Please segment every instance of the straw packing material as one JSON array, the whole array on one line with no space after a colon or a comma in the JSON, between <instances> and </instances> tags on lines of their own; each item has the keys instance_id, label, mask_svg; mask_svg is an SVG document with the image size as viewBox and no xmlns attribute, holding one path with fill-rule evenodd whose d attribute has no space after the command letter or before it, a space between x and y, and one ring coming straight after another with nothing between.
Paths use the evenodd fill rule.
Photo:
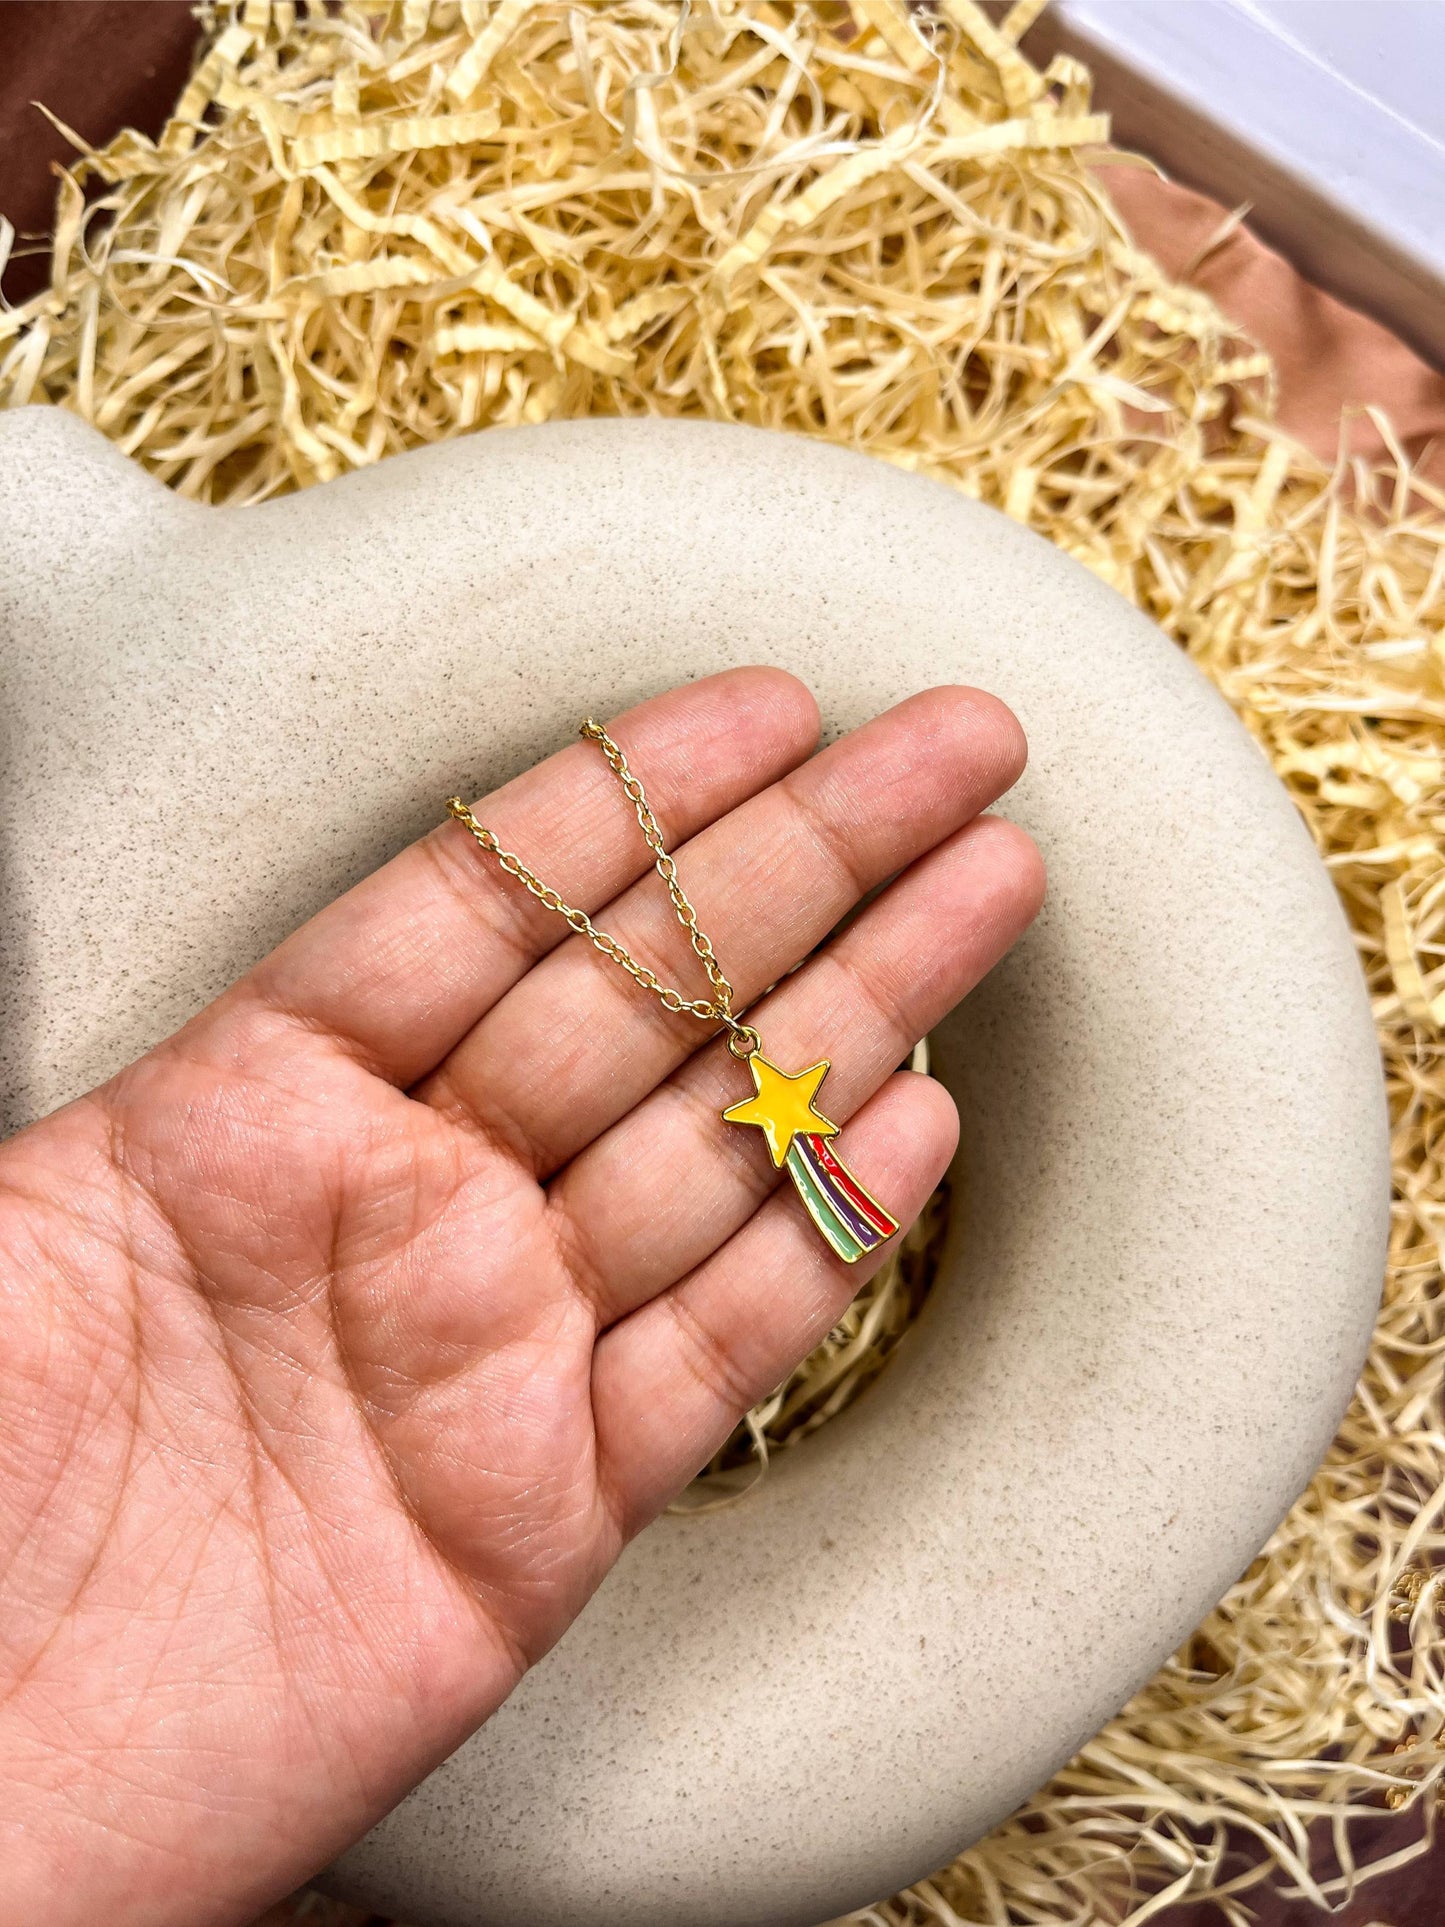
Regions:
<instances>
[{"instance_id":1,"label":"straw packing material","mask_svg":"<svg viewBox=\"0 0 1445 1927\"><path fill-rule=\"evenodd\" d=\"M1272 425L1270 361L1129 244L1087 162L1106 131L1077 62L1035 69L1017 43L1040 6L1019 0L999 22L970 0L910 12L900 1L408 0L240 1L214 10L202 59L158 142L128 131L61 180L50 289L0 318L0 402L49 401L80 413L185 496L250 503L479 426L593 414L690 414L821 435L941 479L1036 527L1156 617L1224 691L1290 789L1335 877L1373 993L1392 1101L1396 1197L1390 1273L1363 1385L1328 1462L1268 1547L1189 1644L1029 1807L937 1877L856 1918L883 1927L1144 1921L1173 1899L1212 1893L1235 1924L1262 1879L1334 1905L1368 1872L1419 1850L1445 1769L1445 1300L1442 1288L1445 965L1445 502L1406 469L1325 471ZM821 1350L756 1414L688 1504L724 1503L874 1377L926 1287L941 1199Z\"/></svg>"}]
</instances>

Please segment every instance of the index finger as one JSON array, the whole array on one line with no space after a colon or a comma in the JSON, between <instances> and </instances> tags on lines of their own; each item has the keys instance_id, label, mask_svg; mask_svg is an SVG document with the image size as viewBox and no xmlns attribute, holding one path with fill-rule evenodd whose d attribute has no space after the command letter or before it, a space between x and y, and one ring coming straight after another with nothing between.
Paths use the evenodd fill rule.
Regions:
<instances>
[{"instance_id":1,"label":"index finger","mask_svg":"<svg viewBox=\"0 0 1445 1927\"><path fill-rule=\"evenodd\" d=\"M252 970L222 1001L246 997L334 1039L375 1073L405 1088L432 1070L503 993L571 932L564 918L547 910L481 852L466 830L448 820L322 911ZM648 796L669 843L686 838L807 758L818 740L818 707L805 685L782 669L750 667L726 671L647 700L618 719L640 767L647 771ZM593 746L577 742L504 785L475 806L478 818L570 903L590 912L607 902L650 867L653 858L606 762Z\"/></svg>"}]
</instances>

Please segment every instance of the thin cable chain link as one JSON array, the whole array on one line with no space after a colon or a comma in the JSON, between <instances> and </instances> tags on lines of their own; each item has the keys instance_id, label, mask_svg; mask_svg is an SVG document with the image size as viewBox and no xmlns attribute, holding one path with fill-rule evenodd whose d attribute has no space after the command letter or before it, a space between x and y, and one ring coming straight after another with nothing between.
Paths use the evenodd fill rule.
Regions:
<instances>
[{"instance_id":1,"label":"thin cable chain link","mask_svg":"<svg viewBox=\"0 0 1445 1927\"><path fill-rule=\"evenodd\" d=\"M686 894L639 779L632 772L621 749L601 725L589 718L581 726L578 734L597 743L634 808L644 838L653 853L657 871L666 886L678 918L713 987L715 1001L685 998L678 990L664 984L650 968L632 957L623 945L596 926L586 912L567 903L556 890L545 884L515 853L507 851L458 796L447 800L448 813L467 828L477 843L546 908L562 916L575 933L586 937L597 950L620 965L640 986L658 997L665 1009L728 1025L730 1048L741 1041L756 1049L756 1032L738 1022L732 1011L733 987L719 965L710 940L698 925L695 909Z\"/></svg>"}]
</instances>

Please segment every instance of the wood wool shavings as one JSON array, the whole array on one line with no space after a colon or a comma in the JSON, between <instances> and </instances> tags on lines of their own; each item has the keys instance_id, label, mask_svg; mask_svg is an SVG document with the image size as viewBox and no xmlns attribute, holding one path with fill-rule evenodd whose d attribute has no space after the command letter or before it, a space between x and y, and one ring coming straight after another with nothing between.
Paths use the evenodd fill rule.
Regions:
<instances>
[{"instance_id":1,"label":"wood wool shavings","mask_svg":"<svg viewBox=\"0 0 1445 1927\"><path fill-rule=\"evenodd\" d=\"M1374 999L1393 1110L1395 1199L1390 1271L1366 1374L1328 1462L1260 1557L1171 1664L1023 1811L933 1879L856 1918L877 1927L1143 1922L1170 1900L1209 1894L1239 1927L1260 1881L1336 1906L1373 1870L1354 1859L1369 1822L1376 1869L1412 1853L1429 1833L1445 1760L1445 1295L1440 1284L1445 1212L1445 502L1403 470L1326 472L1272 425L1270 364L1195 291L1173 285L1126 240L1080 149L1104 137L1076 60L1036 71L1017 46L1040 0L1017 0L1000 24L970 0L910 12L898 1L464 0L247 1L214 9L205 54L159 142L131 132L80 160L60 188L50 289L0 319L0 403L47 401L82 413L182 495L250 503L478 426L586 415L689 414L820 435L938 478L1033 525L1153 615L1213 678L1274 762L1336 878ZM720 1461L707 1504L825 1419L875 1374L927 1284L930 1221Z\"/></svg>"}]
</instances>

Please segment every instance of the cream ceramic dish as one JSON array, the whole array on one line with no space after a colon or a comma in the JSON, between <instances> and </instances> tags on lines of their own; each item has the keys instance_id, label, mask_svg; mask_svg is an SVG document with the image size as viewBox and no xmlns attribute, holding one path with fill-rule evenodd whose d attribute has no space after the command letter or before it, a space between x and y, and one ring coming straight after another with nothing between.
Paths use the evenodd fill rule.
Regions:
<instances>
[{"instance_id":1,"label":"cream ceramic dish","mask_svg":"<svg viewBox=\"0 0 1445 1927\"><path fill-rule=\"evenodd\" d=\"M936 1036L936 1065L963 1112L956 1226L926 1315L879 1385L733 1510L656 1524L629 1552L584 1617L492 1722L341 1862L334 1884L414 1922L575 1927L808 1927L926 1873L1027 1795L1128 1697L1227 1588L1314 1470L1350 1394L1378 1299L1388 1193L1381 1077L1359 972L1329 882L1281 789L1221 701L1145 617L1040 539L943 487L825 445L702 423L593 422L491 433L412 455L258 510L214 511L179 503L74 418L31 409L0 418L0 636L5 650L3 1086L11 1124L46 1111L163 1034L312 910L436 820L448 792L481 792L569 738L577 718L730 663L771 659L808 678L834 731L933 681L978 681L1013 704L1031 736L1032 767L1007 805L1045 848L1051 900L1036 930Z\"/></svg>"}]
</instances>

